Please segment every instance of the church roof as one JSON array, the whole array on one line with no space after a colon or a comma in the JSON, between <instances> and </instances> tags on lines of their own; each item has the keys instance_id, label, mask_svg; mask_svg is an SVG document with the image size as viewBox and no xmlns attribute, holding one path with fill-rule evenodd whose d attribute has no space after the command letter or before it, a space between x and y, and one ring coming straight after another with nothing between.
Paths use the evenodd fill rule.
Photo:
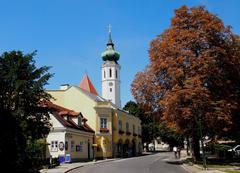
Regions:
<instances>
[{"instance_id":1,"label":"church roof","mask_svg":"<svg viewBox=\"0 0 240 173\"><path fill-rule=\"evenodd\" d=\"M109 39L108 41L106 50L101 54L103 61L114 61L116 64L119 59L120 57L120 54L116 51L115 51L114 47L114 43L112 42L111 29L110 30L111 26L109 26Z\"/></svg>"},{"instance_id":2,"label":"church roof","mask_svg":"<svg viewBox=\"0 0 240 173\"><path fill-rule=\"evenodd\" d=\"M99 95L98 94L96 90L89 78L88 75L85 75L80 83L80 87L79 85L80 88L89 92L95 95Z\"/></svg>"}]
</instances>

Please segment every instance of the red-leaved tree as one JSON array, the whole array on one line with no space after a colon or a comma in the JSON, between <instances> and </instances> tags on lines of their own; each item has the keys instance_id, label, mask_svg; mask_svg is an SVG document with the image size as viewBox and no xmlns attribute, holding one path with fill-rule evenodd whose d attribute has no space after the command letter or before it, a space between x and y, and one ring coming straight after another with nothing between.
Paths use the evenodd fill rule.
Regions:
<instances>
[{"instance_id":1,"label":"red-leaved tree","mask_svg":"<svg viewBox=\"0 0 240 173\"><path fill-rule=\"evenodd\" d=\"M202 129L203 135L207 135L215 138L228 135L234 128L236 135L239 130L236 125L239 115L240 63L240 47L238 39L232 32L230 27L226 27L222 21L215 15L210 13L203 7L196 7L190 8L183 6L175 11L175 16L172 18L170 27L151 42L149 51L150 63L144 71L137 74L132 84L132 93L137 101L151 106L153 111L161 110L162 114L162 120L166 121L168 126L176 129L192 139L195 158L199 158L199 128Z\"/></svg>"}]
</instances>

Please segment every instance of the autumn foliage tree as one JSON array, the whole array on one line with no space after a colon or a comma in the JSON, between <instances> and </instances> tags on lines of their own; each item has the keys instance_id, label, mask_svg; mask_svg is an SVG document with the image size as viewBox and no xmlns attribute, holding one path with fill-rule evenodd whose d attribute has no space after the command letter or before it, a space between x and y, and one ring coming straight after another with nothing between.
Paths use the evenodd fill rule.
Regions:
<instances>
[{"instance_id":1,"label":"autumn foliage tree","mask_svg":"<svg viewBox=\"0 0 240 173\"><path fill-rule=\"evenodd\" d=\"M219 137L228 135L233 129L239 131L236 125L239 115L240 60L240 46L236 36L232 32L230 27L226 27L219 17L209 12L203 7L196 7L190 8L183 6L175 11L175 15L171 20L171 26L151 42L149 51L150 63L144 71L137 74L132 84L132 92L137 102L153 106L151 111L162 111L162 120L166 122L169 127L176 129L186 136L191 138L193 142L194 156L199 159L199 142L200 136L198 127L202 127L203 135L207 135L213 137Z\"/></svg>"}]
</instances>

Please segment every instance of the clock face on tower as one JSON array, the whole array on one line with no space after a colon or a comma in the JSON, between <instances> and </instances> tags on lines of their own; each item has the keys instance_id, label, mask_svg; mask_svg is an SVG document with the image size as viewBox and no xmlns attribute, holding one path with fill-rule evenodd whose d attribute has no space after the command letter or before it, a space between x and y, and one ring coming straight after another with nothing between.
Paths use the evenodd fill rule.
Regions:
<instances>
[{"instance_id":1,"label":"clock face on tower","mask_svg":"<svg viewBox=\"0 0 240 173\"><path fill-rule=\"evenodd\" d=\"M111 82L109 82L109 86L113 86L113 83Z\"/></svg>"}]
</instances>

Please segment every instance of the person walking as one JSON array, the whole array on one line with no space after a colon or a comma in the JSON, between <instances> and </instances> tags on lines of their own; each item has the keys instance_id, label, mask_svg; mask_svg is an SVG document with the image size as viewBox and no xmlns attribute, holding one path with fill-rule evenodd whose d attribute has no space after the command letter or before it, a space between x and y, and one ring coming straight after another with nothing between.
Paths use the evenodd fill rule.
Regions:
<instances>
[{"instance_id":1,"label":"person walking","mask_svg":"<svg viewBox=\"0 0 240 173\"><path fill-rule=\"evenodd\" d=\"M177 158L177 147L175 145L173 148L173 153L174 151L175 158Z\"/></svg>"},{"instance_id":2,"label":"person walking","mask_svg":"<svg viewBox=\"0 0 240 173\"><path fill-rule=\"evenodd\" d=\"M177 149L177 153L179 160L181 156L181 147L178 147Z\"/></svg>"}]
</instances>

